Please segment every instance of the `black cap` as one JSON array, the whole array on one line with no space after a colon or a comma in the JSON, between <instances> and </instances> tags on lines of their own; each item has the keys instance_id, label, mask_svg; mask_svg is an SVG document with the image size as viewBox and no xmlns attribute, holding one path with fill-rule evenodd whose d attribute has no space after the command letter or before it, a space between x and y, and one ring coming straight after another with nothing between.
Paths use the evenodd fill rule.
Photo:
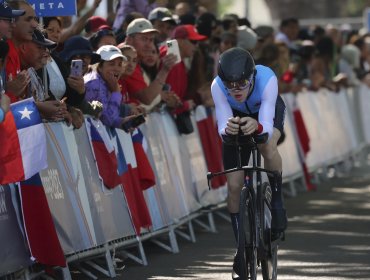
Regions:
<instances>
[{"instance_id":1,"label":"black cap","mask_svg":"<svg viewBox=\"0 0 370 280\"><path fill-rule=\"evenodd\" d=\"M37 44L40 45L44 46L51 49L56 47L57 45L57 43L46 38L45 37L42 32L38 29L35 29L33 34L32 37L32 41Z\"/></svg>"},{"instance_id":2,"label":"black cap","mask_svg":"<svg viewBox=\"0 0 370 280\"><path fill-rule=\"evenodd\" d=\"M15 10L10 7L6 1L2 1L0 4L0 17L7 18L12 18L24 15L25 13L25 11L23 10Z\"/></svg>"},{"instance_id":3,"label":"black cap","mask_svg":"<svg viewBox=\"0 0 370 280\"><path fill-rule=\"evenodd\" d=\"M76 35L71 37L64 42L64 46L63 51L60 52L59 55L63 61L67 62L77 55L87 55L91 56L91 65L100 61L100 55L94 52L90 43L89 40L79 35Z\"/></svg>"}]
</instances>

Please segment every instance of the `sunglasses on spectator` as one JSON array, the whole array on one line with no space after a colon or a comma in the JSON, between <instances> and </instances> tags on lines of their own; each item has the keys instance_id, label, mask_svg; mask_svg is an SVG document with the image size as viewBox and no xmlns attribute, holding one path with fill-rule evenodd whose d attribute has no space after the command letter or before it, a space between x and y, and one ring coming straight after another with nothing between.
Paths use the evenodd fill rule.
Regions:
<instances>
[{"instance_id":1,"label":"sunglasses on spectator","mask_svg":"<svg viewBox=\"0 0 370 280\"><path fill-rule=\"evenodd\" d=\"M7 21L11 23L15 23L15 18L10 18L0 17L0 20Z\"/></svg>"},{"instance_id":2,"label":"sunglasses on spectator","mask_svg":"<svg viewBox=\"0 0 370 280\"><path fill-rule=\"evenodd\" d=\"M223 82L226 88L229 92L232 92L244 90L250 87L251 84L253 80L253 76L252 74L248 81L246 79L234 82L230 82L226 81Z\"/></svg>"}]
</instances>

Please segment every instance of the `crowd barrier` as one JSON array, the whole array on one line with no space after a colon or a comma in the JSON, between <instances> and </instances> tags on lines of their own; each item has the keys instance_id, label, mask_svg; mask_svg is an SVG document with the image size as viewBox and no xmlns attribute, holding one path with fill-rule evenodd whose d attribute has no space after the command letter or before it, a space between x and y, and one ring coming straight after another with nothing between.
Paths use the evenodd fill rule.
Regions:
<instances>
[{"instance_id":1,"label":"crowd barrier","mask_svg":"<svg viewBox=\"0 0 370 280\"><path fill-rule=\"evenodd\" d=\"M225 180L216 187L208 189L206 174L212 161L205 155L204 145L212 145L216 147L217 138L208 137L208 144L202 135L204 128L204 120L215 129L212 123L213 117L205 107L199 105L192 116L195 132L189 135L180 136L171 117L166 111L151 113L140 129L143 135L141 143L155 174L155 185L142 191L152 225L137 228L141 218L134 195L126 186L119 185L111 189L104 187L98 171L93 149L89 141L89 124L94 123L104 134L116 152L122 147L125 164L132 170L138 169L132 136L121 130L105 129L101 122L87 118L87 125L77 130L62 123L45 123L47 139L48 167L40 173L45 193L59 241L67 262L67 268L61 268L65 279L71 278L68 266L73 264L84 273L96 279L92 271L78 264L83 261L92 268L111 277L115 276L113 254L121 253L145 265L147 262L142 241L149 238L165 249L175 253L179 251L176 239L177 234L195 243L195 238L192 221L212 231L216 231L211 211L223 205L227 194ZM287 107L285 126L286 140L278 147L283 158L285 191L293 195L305 187L303 167L305 163L310 173L315 173L318 169L344 161L359 154L370 142L369 115L367 111L370 106L370 92L368 86L362 85L356 88L343 89L337 93L322 89L318 92L303 92L296 94L282 94ZM33 277L27 269L34 261L30 256L16 184L0 186L0 276L9 275L23 268L28 279ZM309 150L305 149L299 134L296 114L297 110L301 113L309 138ZM92 261L102 257L106 260L105 268ZM168 244L155 237L162 235L168 236ZM136 247L140 250L138 256L126 248ZM186 225L186 232L180 229L180 225ZM201 219L206 214L206 222Z\"/></svg>"}]
</instances>

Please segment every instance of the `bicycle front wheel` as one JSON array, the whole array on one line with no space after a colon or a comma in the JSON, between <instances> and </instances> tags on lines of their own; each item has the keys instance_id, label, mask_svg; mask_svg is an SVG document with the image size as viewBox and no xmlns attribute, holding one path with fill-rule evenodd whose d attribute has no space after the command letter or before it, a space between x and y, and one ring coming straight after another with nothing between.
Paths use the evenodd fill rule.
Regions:
<instances>
[{"instance_id":1,"label":"bicycle front wheel","mask_svg":"<svg viewBox=\"0 0 370 280\"><path fill-rule=\"evenodd\" d=\"M242 227L242 233L244 234L245 246L245 258L247 279L256 280L257 278L257 257L256 236L257 232L256 231L256 218L254 208L254 204L253 193L247 188L243 188L241 197L246 199L240 202L244 204L241 208L243 212L240 212L242 221L241 225Z\"/></svg>"},{"instance_id":2,"label":"bicycle front wheel","mask_svg":"<svg viewBox=\"0 0 370 280\"><path fill-rule=\"evenodd\" d=\"M269 257L267 259L262 261L261 263L263 280L276 280L277 278L277 263L278 259L277 255L278 249L278 245L274 246L276 247L271 248L271 256L267 256Z\"/></svg>"}]
</instances>

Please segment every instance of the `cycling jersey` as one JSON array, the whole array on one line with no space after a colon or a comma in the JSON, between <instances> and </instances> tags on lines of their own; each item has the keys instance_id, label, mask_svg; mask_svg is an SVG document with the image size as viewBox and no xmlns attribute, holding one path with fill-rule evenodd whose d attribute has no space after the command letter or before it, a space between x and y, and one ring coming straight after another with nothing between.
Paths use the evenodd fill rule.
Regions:
<instances>
[{"instance_id":1,"label":"cycling jersey","mask_svg":"<svg viewBox=\"0 0 370 280\"><path fill-rule=\"evenodd\" d=\"M229 118L233 117L233 110L251 116L258 114L258 122L262 125L263 129L262 133L268 132L269 138L272 136L274 123L275 110L275 106L278 94L278 83L277 78L273 71L269 68L261 65L256 65L257 72L255 78L253 90L244 102L238 102L230 95L219 76L215 78L211 86L212 95L215 105L218 128L219 134L226 134L225 129Z\"/></svg>"}]
</instances>

